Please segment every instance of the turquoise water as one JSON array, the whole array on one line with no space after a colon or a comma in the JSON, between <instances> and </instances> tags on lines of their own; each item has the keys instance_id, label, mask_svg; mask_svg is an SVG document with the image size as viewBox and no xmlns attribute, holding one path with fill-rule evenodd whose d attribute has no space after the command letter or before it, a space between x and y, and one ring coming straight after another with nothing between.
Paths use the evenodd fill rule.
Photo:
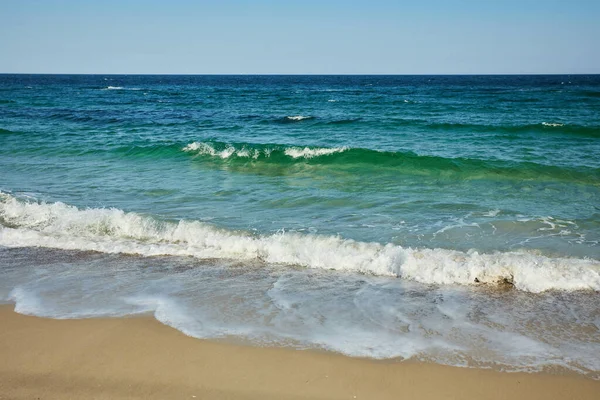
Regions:
<instances>
[{"instance_id":1,"label":"turquoise water","mask_svg":"<svg viewBox=\"0 0 600 400\"><path fill-rule=\"evenodd\" d=\"M510 370L537 370L559 365L595 377L600 369L600 315L597 306L600 276L600 76L90 76L0 75L0 275L0 296L25 313L63 318L153 312L158 319L195 337L237 337L259 344L325 348L351 355L426 359L448 364L496 366Z\"/></svg>"}]
</instances>

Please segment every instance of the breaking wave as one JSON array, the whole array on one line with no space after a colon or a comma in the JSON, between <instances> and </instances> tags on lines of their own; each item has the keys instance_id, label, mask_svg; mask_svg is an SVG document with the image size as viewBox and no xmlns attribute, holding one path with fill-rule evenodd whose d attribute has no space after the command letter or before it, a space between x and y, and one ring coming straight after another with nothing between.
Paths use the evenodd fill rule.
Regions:
<instances>
[{"instance_id":1,"label":"breaking wave","mask_svg":"<svg viewBox=\"0 0 600 400\"><path fill-rule=\"evenodd\" d=\"M314 117L310 116L306 116L298 115L296 116L290 116L284 117L288 120L293 121L300 121L310 119L314 119Z\"/></svg>"},{"instance_id":2,"label":"breaking wave","mask_svg":"<svg viewBox=\"0 0 600 400\"><path fill-rule=\"evenodd\" d=\"M215 156L224 159L232 157L249 158L255 159L264 158L270 158L273 153L278 154L282 154L293 159L308 159L325 155L344 152L349 149L347 147L329 148L322 148L294 146L289 147L279 146L266 146L238 145L238 147L228 144L204 142L193 142L183 148L183 151L190 152L196 152L197 154Z\"/></svg>"},{"instance_id":3,"label":"breaking wave","mask_svg":"<svg viewBox=\"0 0 600 400\"><path fill-rule=\"evenodd\" d=\"M480 253L476 251L462 252L453 250L408 248L390 244L360 242L336 236L307 235L294 233L280 233L269 235L254 235L246 232L226 230L197 221L182 220L168 221L121 210L97 208L81 209L62 203L46 203L20 199L8 194L0 193L0 245L8 247L39 247L155 256L162 255L190 256L202 259L228 259L275 264L286 264L309 268L328 269L402 278L435 285L455 284L468 285L483 284L498 285L511 285L523 291L538 292L549 290L600 290L600 261L591 259L555 258L522 252Z\"/></svg>"},{"instance_id":4,"label":"breaking wave","mask_svg":"<svg viewBox=\"0 0 600 400\"><path fill-rule=\"evenodd\" d=\"M292 116L286 116L281 118L277 118L273 120L274 122L279 123L295 123L310 120L314 120L315 118L314 116L294 115Z\"/></svg>"},{"instance_id":5,"label":"breaking wave","mask_svg":"<svg viewBox=\"0 0 600 400\"><path fill-rule=\"evenodd\" d=\"M572 168L547 165L531 162L522 162L465 158L448 158L400 151L392 152L342 146L329 148L325 147L289 146L273 144L228 143L207 141L190 143L182 148L183 151L198 156L230 163L253 161L274 164L283 166L300 162L310 163L314 165L323 165L343 167L361 165L371 168L391 168L400 173L410 175L440 175L462 179L498 178L507 179L529 179L533 180L572 181L584 183L600 184L600 169L589 167ZM245 169L252 166L242 165Z\"/></svg>"},{"instance_id":6,"label":"breaking wave","mask_svg":"<svg viewBox=\"0 0 600 400\"><path fill-rule=\"evenodd\" d=\"M137 91L142 90L141 88L133 87L112 86L106 86L108 87L103 88L103 90L122 90Z\"/></svg>"}]
</instances>

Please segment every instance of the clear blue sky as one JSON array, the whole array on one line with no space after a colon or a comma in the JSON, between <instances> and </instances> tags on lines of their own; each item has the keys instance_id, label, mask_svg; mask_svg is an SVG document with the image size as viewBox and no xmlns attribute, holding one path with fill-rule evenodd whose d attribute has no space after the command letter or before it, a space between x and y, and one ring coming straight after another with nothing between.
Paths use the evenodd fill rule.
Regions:
<instances>
[{"instance_id":1,"label":"clear blue sky","mask_svg":"<svg viewBox=\"0 0 600 400\"><path fill-rule=\"evenodd\" d=\"M287 1L147 0L0 0L0 72L39 73L94 73L271 74L355 74L586 73L600 73L600 0L418 0L406 1L320 0Z\"/></svg>"}]
</instances>

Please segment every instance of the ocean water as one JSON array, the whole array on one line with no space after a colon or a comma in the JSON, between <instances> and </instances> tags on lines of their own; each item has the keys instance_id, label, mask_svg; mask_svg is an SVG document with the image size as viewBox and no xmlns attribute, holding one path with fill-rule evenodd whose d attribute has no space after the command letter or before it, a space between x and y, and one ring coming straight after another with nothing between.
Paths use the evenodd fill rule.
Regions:
<instances>
[{"instance_id":1,"label":"ocean water","mask_svg":"<svg viewBox=\"0 0 600 400\"><path fill-rule=\"evenodd\" d=\"M19 313L58 318L80 318L151 313L160 321L194 337L245 341L253 345L324 349L355 356L383 359L416 359L446 364L520 371L567 369L598 379L600 374L600 76L154 76L0 75L0 302L14 303Z\"/></svg>"}]
</instances>

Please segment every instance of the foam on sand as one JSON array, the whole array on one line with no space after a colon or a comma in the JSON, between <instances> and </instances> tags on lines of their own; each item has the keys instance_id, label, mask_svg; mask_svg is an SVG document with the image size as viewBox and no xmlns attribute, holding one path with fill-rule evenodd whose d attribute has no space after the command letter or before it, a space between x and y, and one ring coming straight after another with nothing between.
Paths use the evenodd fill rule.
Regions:
<instances>
[{"instance_id":1,"label":"foam on sand","mask_svg":"<svg viewBox=\"0 0 600 400\"><path fill-rule=\"evenodd\" d=\"M1 309L3 355L0 366L3 370L3 396L9 398L21 398L25 389L29 397L66 398L77 392L79 398L105 397L110 398L150 399L181 398L193 399L239 397L250 400L269 398L375 398L383 400L398 399L398 393L409 392L415 398L426 400L443 398L486 399L492 400L505 399L508 392L512 400L576 398L584 400L597 398L598 382L571 376L548 376L541 374L521 374L517 375L415 363L372 363L367 360L333 357L327 353L288 350L268 351L261 348L244 347L206 341L194 342L148 318L133 318L109 321L101 319L62 321L24 317L6 307Z\"/></svg>"}]
</instances>

